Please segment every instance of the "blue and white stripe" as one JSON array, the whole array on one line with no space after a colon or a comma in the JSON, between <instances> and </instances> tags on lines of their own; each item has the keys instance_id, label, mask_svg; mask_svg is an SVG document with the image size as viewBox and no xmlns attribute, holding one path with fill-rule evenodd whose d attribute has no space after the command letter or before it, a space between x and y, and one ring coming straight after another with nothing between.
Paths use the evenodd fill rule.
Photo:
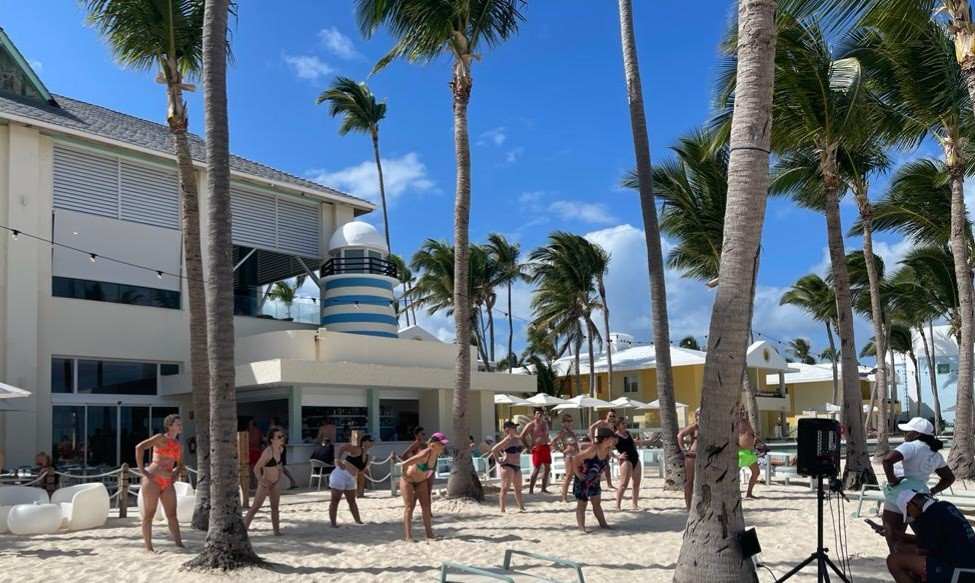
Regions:
<instances>
[{"instance_id":1,"label":"blue and white stripe","mask_svg":"<svg viewBox=\"0 0 975 583\"><path fill-rule=\"evenodd\" d=\"M321 326L331 331L362 334L394 338L398 337L397 331L399 327L393 306L394 298L393 290L396 280L382 276L362 274L329 276L322 281L323 300L322 305Z\"/></svg>"}]
</instances>

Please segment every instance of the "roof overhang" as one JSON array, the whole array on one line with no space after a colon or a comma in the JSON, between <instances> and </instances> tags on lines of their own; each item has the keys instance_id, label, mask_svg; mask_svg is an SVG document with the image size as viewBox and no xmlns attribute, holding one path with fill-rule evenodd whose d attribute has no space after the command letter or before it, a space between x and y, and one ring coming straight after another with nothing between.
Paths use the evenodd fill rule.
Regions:
<instances>
[{"instance_id":1,"label":"roof overhang","mask_svg":"<svg viewBox=\"0 0 975 583\"><path fill-rule=\"evenodd\" d=\"M23 56L14 44L9 38L1 26L0 28L0 44L11 56L38 93L50 104L56 105L56 102L46 87L37 75L28 61Z\"/></svg>"}]
</instances>

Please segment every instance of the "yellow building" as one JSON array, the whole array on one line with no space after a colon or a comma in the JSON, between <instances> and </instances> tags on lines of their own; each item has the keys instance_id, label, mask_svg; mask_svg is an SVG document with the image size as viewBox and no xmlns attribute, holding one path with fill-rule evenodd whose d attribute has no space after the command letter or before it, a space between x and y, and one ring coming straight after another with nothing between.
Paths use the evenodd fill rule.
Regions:
<instances>
[{"instance_id":1,"label":"yellow building","mask_svg":"<svg viewBox=\"0 0 975 583\"><path fill-rule=\"evenodd\" d=\"M653 345L629 346L613 353L613 376L612 391L609 390L607 361L604 354L597 357L595 365L596 377L596 398L609 401L625 396L644 402L657 401L655 350ZM758 341L749 347L747 355L748 372L752 383L758 390L758 399L763 435L774 435L774 428L780 421L780 414L789 415L790 402L784 390L784 374L793 370L777 350L768 341ZM678 409L678 422L686 426L694 410L700 406L706 352L671 346L670 350L676 401L688 406ZM588 357L581 355L577 387L574 356L564 357L554 364L559 376L559 394L565 398L589 393ZM628 416L632 416L640 427L660 427L659 412L651 411L624 411Z\"/></svg>"}]
</instances>

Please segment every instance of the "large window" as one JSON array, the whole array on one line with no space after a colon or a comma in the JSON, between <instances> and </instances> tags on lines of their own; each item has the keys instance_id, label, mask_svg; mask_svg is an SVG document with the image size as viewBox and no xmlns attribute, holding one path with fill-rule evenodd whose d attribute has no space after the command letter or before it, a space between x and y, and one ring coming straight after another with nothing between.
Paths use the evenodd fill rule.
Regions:
<instances>
[{"instance_id":1,"label":"large window","mask_svg":"<svg viewBox=\"0 0 975 583\"><path fill-rule=\"evenodd\" d=\"M125 284L53 276L52 295L56 297L155 307L171 309L180 309L180 292Z\"/></svg>"},{"instance_id":2,"label":"large window","mask_svg":"<svg viewBox=\"0 0 975 583\"><path fill-rule=\"evenodd\" d=\"M103 466L115 466L118 462L118 406L87 406L87 413L87 465L96 467Z\"/></svg>"},{"instance_id":3,"label":"large window","mask_svg":"<svg viewBox=\"0 0 975 583\"><path fill-rule=\"evenodd\" d=\"M73 465L82 465L85 457L85 406L54 406L52 420L52 456L58 466Z\"/></svg>"},{"instance_id":4,"label":"large window","mask_svg":"<svg viewBox=\"0 0 975 583\"><path fill-rule=\"evenodd\" d=\"M180 369L177 363L160 363L136 361L80 359L55 356L52 360L52 376L51 387L52 393L102 394L115 395L158 395L159 377L178 374Z\"/></svg>"},{"instance_id":5,"label":"large window","mask_svg":"<svg viewBox=\"0 0 975 583\"><path fill-rule=\"evenodd\" d=\"M637 377L625 376L623 378L623 389L624 393L639 393L639 383Z\"/></svg>"},{"instance_id":6,"label":"large window","mask_svg":"<svg viewBox=\"0 0 975 583\"><path fill-rule=\"evenodd\" d=\"M302 441L309 442L315 439L320 426L329 420L336 426L336 442L341 443L348 442L353 431L367 431L368 425L368 409L364 407L302 407Z\"/></svg>"},{"instance_id":7,"label":"large window","mask_svg":"<svg viewBox=\"0 0 975 583\"><path fill-rule=\"evenodd\" d=\"M382 399L380 403L380 440L385 441L408 441L412 439L411 430L419 425L419 400L392 400Z\"/></svg>"},{"instance_id":8,"label":"large window","mask_svg":"<svg viewBox=\"0 0 975 583\"><path fill-rule=\"evenodd\" d=\"M95 473L117 467L122 463L135 464L135 447L138 443L163 430L163 420L167 415L178 413L178 408L165 406L123 405L88 405L54 406L52 414L52 455L58 468L67 468L74 473L82 472Z\"/></svg>"}]
</instances>

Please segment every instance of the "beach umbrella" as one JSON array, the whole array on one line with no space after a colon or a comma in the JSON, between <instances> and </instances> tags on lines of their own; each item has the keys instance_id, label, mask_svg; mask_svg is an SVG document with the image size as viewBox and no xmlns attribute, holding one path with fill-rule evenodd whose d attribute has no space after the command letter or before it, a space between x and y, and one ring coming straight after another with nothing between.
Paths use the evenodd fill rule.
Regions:
<instances>
[{"instance_id":1,"label":"beach umbrella","mask_svg":"<svg viewBox=\"0 0 975 583\"><path fill-rule=\"evenodd\" d=\"M636 409L641 410L652 409L651 405L628 397L621 397L610 402L615 407L625 409Z\"/></svg>"},{"instance_id":2,"label":"beach umbrella","mask_svg":"<svg viewBox=\"0 0 975 583\"><path fill-rule=\"evenodd\" d=\"M507 394L494 394L494 403L497 405L522 406L530 406L531 404L528 400L515 396Z\"/></svg>"},{"instance_id":3,"label":"beach umbrella","mask_svg":"<svg viewBox=\"0 0 975 583\"><path fill-rule=\"evenodd\" d=\"M559 405L555 406L555 410L580 409L613 408L612 404L608 402L583 395L579 395L570 399Z\"/></svg>"},{"instance_id":4,"label":"beach umbrella","mask_svg":"<svg viewBox=\"0 0 975 583\"><path fill-rule=\"evenodd\" d=\"M653 401L648 404L648 408L653 409L660 409L660 403L659 399ZM675 406L677 408L687 408L687 405L676 401Z\"/></svg>"},{"instance_id":5,"label":"beach umbrella","mask_svg":"<svg viewBox=\"0 0 975 583\"><path fill-rule=\"evenodd\" d=\"M6 399L25 398L31 396L30 392L4 383L0 383L0 399Z\"/></svg>"},{"instance_id":6,"label":"beach umbrella","mask_svg":"<svg viewBox=\"0 0 975 583\"><path fill-rule=\"evenodd\" d=\"M526 400L529 405L544 407L549 407L566 404L569 401L543 393L539 393Z\"/></svg>"}]
</instances>

